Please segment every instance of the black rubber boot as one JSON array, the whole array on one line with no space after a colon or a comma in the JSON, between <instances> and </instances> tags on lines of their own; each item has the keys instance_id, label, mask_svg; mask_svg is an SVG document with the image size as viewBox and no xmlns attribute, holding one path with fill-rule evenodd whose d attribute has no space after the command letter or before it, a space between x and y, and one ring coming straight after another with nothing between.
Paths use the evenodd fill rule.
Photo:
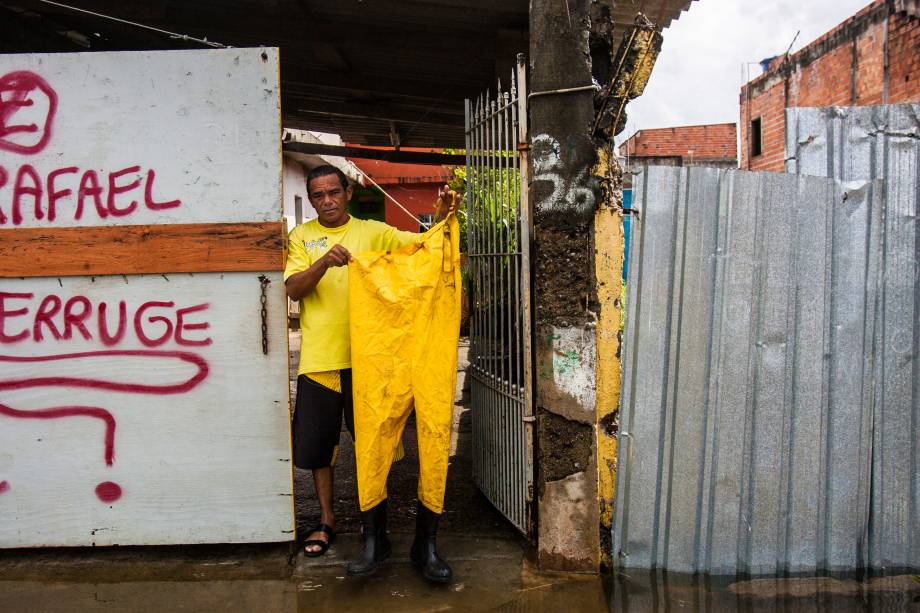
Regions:
<instances>
[{"instance_id":1,"label":"black rubber boot","mask_svg":"<svg viewBox=\"0 0 920 613\"><path fill-rule=\"evenodd\" d=\"M387 515L387 501L383 500L379 504L367 511L362 512L362 517L364 548L362 554L356 559L349 562L346 573L350 576L359 576L373 574L380 563L389 557L391 552L391 545L386 531Z\"/></svg>"},{"instance_id":2,"label":"black rubber boot","mask_svg":"<svg viewBox=\"0 0 920 613\"><path fill-rule=\"evenodd\" d=\"M436 544L437 529L440 515L430 510L419 501L417 514L416 533L410 556L414 566L418 569L425 578L431 581L441 583L449 583L452 578L452 570L438 554Z\"/></svg>"}]
</instances>

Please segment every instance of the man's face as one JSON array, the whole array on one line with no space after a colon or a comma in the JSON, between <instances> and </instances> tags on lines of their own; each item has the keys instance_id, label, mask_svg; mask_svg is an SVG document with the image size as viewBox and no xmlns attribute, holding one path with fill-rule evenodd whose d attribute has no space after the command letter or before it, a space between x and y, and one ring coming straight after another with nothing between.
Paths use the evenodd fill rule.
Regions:
<instances>
[{"instance_id":1,"label":"man's face","mask_svg":"<svg viewBox=\"0 0 920 613\"><path fill-rule=\"evenodd\" d=\"M347 202L351 199L353 190L351 186L343 188L337 175L331 174L312 179L308 186L310 202L317 212L320 223L327 227L337 227L343 225L348 221L347 208Z\"/></svg>"}]
</instances>

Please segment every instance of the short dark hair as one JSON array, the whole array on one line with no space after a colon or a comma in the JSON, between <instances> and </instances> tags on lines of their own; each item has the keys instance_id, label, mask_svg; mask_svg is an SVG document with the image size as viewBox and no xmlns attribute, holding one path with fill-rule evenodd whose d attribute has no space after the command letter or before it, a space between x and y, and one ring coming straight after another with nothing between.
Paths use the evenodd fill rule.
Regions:
<instances>
[{"instance_id":1,"label":"short dark hair","mask_svg":"<svg viewBox=\"0 0 920 613\"><path fill-rule=\"evenodd\" d=\"M325 176L331 175L335 175L338 177L343 189L347 190L349 185L347 176L339 168L327 164L318 166L310 170L307 176L306 183L308 193L310 188L310 184L312 180Z\"/></svg>"}]
</instances>

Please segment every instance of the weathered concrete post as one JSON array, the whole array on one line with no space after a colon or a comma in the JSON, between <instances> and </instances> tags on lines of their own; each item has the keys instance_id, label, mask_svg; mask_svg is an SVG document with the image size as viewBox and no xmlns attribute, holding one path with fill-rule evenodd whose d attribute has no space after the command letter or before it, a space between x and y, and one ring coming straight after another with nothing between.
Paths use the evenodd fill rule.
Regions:
<instances>
[{"instance_id":1,"label":"weathered concrete post","mask_svg":"<svg viewBox=\"0 0 920 613\"><path fill-rule=\"evenodd\" d=\"M530 103L532 166L531 196L534 208L535 345L536 349L538 545L541 568L595 573L609 553L615 461L615 413L619 400L619 299L623 241L620 173L612 153L611 130L597 128L594 81L604 87L611 78L612 52L619 42L610 40L612 27L608 7L590 0L532 0L530 18Z\"/></svg>"}]
</instances>

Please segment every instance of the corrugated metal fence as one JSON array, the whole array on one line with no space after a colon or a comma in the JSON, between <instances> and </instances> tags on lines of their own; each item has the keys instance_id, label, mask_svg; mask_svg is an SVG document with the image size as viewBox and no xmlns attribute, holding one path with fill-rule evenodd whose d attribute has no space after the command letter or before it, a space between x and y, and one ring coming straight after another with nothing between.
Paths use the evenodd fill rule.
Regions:
<instances>
[{"instance_id":1,"label":"corrugated metal fence","mask_svg":"<svg viewBox=\"0 0 920 613\"><path fill-rule=\"evenodd\" d=\"M917 467L920 456L920 395L918 376L918 352L920 348L920 279L918 228L918 203L920 199L920 104L871 107L787 110L786 122L786 171L794 173L832 177L843 180L884 179L884 209L879 247L881 267L878 271L874 326L867 337L874 343L866 349L875 363L871 378L874 421L871 462L872 483L869 531L869 559L871 567L920 567L920 474Z\"/></svg>"},{"instance_id":2,"label":"corrugated metal fence","mask_svg":"<svg viewBox=\"0 0 920 613\"><path fill-rule=\"evenodd\" d=\"M859 490L868 486L868 464L859 462L868 448L871 404L861 383L869 368L861 352L867 320L852 311L861 300L874 304L870 269L877 267L878 221L882 212L877 190L869 183L847 191L831 179L709 169L649 168L638 178L636 196L641 216L633 235L624 368L627 377L622 400L615 551L622 566L691 572L767 574L853 567L864 556L868 513ZM851 259L846 266L830 265L844 253Z\"/></svg>"},{"instance_id":3,"label":"corrugated metal fence","mask_svg":"<svg viewBox=\"0 0 920 613\"><path fill-rule=\"evenodd\" d=\"M850 182L817 177L693 168L649 168L637 179L634 197L641 216L632 229L614 550L619 566L717 574L782 574L873 568L920 567L918 504L918 290L918 115L916 106L889 110L802 112L790 122L790 170L835 175Z\"/></svg>"}]
</instances>

